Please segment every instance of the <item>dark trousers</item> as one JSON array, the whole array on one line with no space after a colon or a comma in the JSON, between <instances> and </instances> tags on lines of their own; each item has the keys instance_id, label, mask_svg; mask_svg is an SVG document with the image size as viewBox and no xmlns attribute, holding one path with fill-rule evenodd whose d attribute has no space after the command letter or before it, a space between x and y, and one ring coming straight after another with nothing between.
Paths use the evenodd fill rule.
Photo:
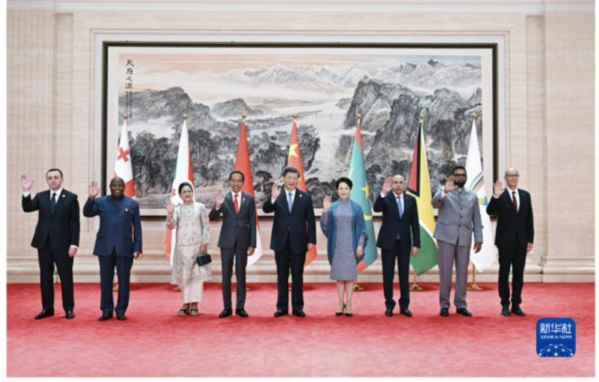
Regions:
<instances>
[{"instance_id":1,"label":"dark trousers","mask_svg":"<svg viewBox=\"0 0 599 382\"><path fill-rule=\"evenodd\" d=\"M63 307L65 311L74 309L73 265L73 258L68 256L68 251L56 251L51 248L50 239L43 248L38 249L38 259L40 271L40 283L43 309L49 312L54 312L54 290L53 279L54 265L55 263L60 278L62 294Z\"/></svg>"},{"instance_id":2,"label":"dark trousers","mask_svg":"<svg viewBox=\"0 0 599 382\"><path fill-rule=\"evenodd\" d=\"M395 265L397 259L400 289L400 296L399 305L401 309L408 309L410 301L409 288L410 252L401 252L401 243L399 239L395 243L394 248L390 250L382 249L382 260L383 282L384 295L385 299L385 304L387 308L392 309L395 307L395 302L393 298L393 285Z\"/></svg>"},{"instance_id":3,"label":"dark trousers","mask_svg":"<svg viewBox=\"0 0 599 382\"><path fill-rule=\"evenodd\" d=\"M112 315L113 310L120 314L125 314L129 303L130 272L133 264L133 257L118 256L114 250L110 256L98 256L100 267L101 293L101 299L100 308L104 314ZM116 265L118 280L118 298L116 308L114 307L113 294L112 287L113 289L114 271Z\"/></svg>"},{"instance_id":4,"label":"dark trousers","mask_svg":"<svg viewBox=\"0 0 599 382\"><path fill-rule=\"evenodd\" d=\"M233 269L233 262L235 262L235 271L237 283L236 294L236 309L244 309L246 297L246 279L247 253L247 248L238 248L236 244L234 249L227 249L221 248L222 283L223 304L225 309L232 309L231 293L231 281Z\"/></svg>"},{"instance_id":5,"label":"dark trousers","mask_svg":"<svg viewBox=\"0 0 599 382\"><path fill-rule=\"evenodd\" d=\"M499 253L499 269L498 288L502 306L509 307L510 301L509 276L510 272L510 268L512 268L512 294L511 299L512 307L518 307L521 303L521 295L523 287L523 278L526 259L526 247L514 246L512 247L498 247Z\"/></svg>"},{"instance_id":6,"label":"dark trousers","mask_svg":"<svg viewBox=\"0 0 599 382\"><path fill-rule=\"evenodd\" d=\"M289 299L288 284L289 274L291 268L292 282L292 307L293 311L303 310L304 305L303 294L303 273L306 257L306 253L293 253L290 246L288 239L284 251L275 252L275 256L277 272L277 278L278 294L276 306L277 310L288 311Z\"/></svg>"}]
</instances>

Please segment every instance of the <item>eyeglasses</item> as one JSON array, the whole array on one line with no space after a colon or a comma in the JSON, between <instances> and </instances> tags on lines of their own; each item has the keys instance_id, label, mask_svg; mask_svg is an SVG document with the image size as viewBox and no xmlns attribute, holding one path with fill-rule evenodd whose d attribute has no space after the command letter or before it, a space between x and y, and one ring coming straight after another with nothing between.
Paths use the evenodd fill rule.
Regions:
<instances>
[{"instance_id":1,"label":"eyeglasses","mask_svg":"<svg viewBox=\"0 0 599 382\"><path fill-rule=\"evenodd\" d=\"M464 174L455 174L452 176L457 177L465 177L468 175Z\"/></svg>"},{"instance_id":2,"label":"eyeglasses","mask_svg":"<svg viewBox=\"0 0 599 382\"><path fill-rule=\"evenodd\" d=\"M519 174L508 174L510 175L506 175L506 177L511 178L519 178Z\"/></svg>"}]
</instances>

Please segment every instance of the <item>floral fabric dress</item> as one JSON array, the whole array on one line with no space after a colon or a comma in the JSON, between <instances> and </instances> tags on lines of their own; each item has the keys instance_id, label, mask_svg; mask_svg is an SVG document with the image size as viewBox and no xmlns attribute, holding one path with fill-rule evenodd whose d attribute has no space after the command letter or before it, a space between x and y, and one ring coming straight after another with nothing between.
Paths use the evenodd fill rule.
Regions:
<instances>
[{"instance_id":1,"label":"floral fabric dress","mask_svg":"<svg viewBox=\"0 0 599 382\"><path fill-rule=\"evenodd\" d=\"M181 205L175 208L173 216L173 225L176 229L176 241L172 264L171 283L179 285L182 288L184 303L201 301L203 290L203 282L211 279L211 263L203 266L198 266L196 258L200 253L200 245L210 243L208 212L204 205L197 202L191 205Z\"/></svg>"}]
</instances>

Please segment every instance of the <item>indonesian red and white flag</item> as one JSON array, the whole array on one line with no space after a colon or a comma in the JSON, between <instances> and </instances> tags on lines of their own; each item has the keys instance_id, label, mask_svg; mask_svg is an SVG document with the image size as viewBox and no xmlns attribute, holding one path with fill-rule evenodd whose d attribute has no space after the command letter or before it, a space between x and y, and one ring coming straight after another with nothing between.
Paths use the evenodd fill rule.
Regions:
<instances>
[{"instance_id":1,"label":"indonesian red and white flag","mask_svg":"<svg viewBox=\"0 0 599 382\"><path fill-rule=\"evenodd\" d=\"M119 140L119 144L114 170L114 176L124 179L125 184L124 196L135 197L135 191L131 157L127 127L127 119L124 120Z\"/></svg>"},{"instance_id":2,"label":"indonesian red and white flag","mask_svg":"<svg viewBox=\"0 0 599 382\"><path fill-rule=\"evenodd\" d=\"M235 170L240 171L244 174L245 180L242 190L247 193L252 195L254 198L254 208L256 209L255 202L255 195L253 183L253 179L249 153L247 139L247 131L245 121L242 120L241 128L235 165ZM249 267L259 260L262 255L262 246L259 227L258 215L256 210L256 247L253 255L248 257L247 265L246 268Z\"/></svg>"},{"instance_id":3,"label":"indonesian red and white flag","mask_svg":"<svg viewBox=\"0 0 599 382\"><path fill-rule=\"evenodd\" d=\"M178 189L180 184L184 182L190 182L194 187L194 198L195 196L195 185L191 160L188 129L187 130L186 120L184 120L181 131L175 172L172 190L174 190L174 196L171 196L171 200L175 206L179 205L183 202L178 195ZM171 264L172 265L173 252L175 247L176 237L176 230L172 230L165 228L164 243L165 253Z\"/></svg>"}]
</instances>

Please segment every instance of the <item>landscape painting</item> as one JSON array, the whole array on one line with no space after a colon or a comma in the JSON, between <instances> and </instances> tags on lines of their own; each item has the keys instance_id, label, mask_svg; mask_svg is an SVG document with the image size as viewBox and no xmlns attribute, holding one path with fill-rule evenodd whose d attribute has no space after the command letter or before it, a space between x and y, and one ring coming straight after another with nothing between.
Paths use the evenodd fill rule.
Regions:
<instances>
[{"instance_id":1,"label":"landscape painting","mask_svg":"<svg viewBox=\"0 0 599 382\"><path fill-rule=\"evenodd\" d=\"M398 173L408 177L415 143L420 113L425 113L424 129L432 188L440 187L453 166L465 163L474 111L479 117L476 123L485 175L489 184L493 173L495 95L494 82L494 49L488 46L324 46L172 46L129 43L106 47L105 112L103 132L106 136L104 172L108 180L112 174L119 133L126 113L136 194L142 209L158 211L163 208L165 198L171 191L181 128L186 114L195 184L198 189L198 200L211 207L217 190L227 188L228 173L234 169L242 113L248 130L248 141L258 206L269 196L272 183L278 181L286 163L293 117L296 113L307 191L313 195L316 209L321 207L323 195L334 193L334 180L347 174L358 114L362 115L361 126L368 179L373 199L378 193L385 178Z\"/></svg>"}]
</instances>

